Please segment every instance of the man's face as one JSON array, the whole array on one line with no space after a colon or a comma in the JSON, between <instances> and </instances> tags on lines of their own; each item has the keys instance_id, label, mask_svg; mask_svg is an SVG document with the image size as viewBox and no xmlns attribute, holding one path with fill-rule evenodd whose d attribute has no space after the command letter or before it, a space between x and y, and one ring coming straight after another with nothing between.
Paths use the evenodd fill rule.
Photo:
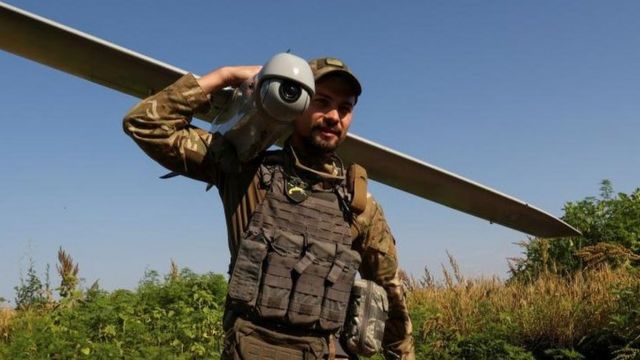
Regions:
<instances>
[{"instance_id":1,"label":"man's face","mask_svg":"<svg viewBox=\"0 0 640 360\"><path fill-rule=\"evenodd\" d=\"M328 74L316 83L316 92L312 99L308 108L303 115L294 121L294 131L292 135L292 141L294 146L302 146L308 151L319 154L333 152L345 138L352 120L353 110L356 100L350 83L339 75Z\"/></svg>"}]
</instances>

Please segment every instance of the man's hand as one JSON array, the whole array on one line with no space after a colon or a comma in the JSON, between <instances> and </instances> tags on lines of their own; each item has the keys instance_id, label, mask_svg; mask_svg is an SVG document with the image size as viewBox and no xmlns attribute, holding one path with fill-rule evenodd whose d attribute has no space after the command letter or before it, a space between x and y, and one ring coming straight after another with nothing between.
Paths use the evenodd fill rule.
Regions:
<instances>
[{"instance_id":1,"label":"man's hand","mask_svg":"<svg viewBox=\"0 0 640 360\"><path fill-rule=\"evenodd\" d=\"M243 82L257 74L260 70L262 66L225 66L217 69L209 73L198 79L198 83L205 93L210 94L215 92L227 86L237 87Z\"/></svg>"}]
</instances>

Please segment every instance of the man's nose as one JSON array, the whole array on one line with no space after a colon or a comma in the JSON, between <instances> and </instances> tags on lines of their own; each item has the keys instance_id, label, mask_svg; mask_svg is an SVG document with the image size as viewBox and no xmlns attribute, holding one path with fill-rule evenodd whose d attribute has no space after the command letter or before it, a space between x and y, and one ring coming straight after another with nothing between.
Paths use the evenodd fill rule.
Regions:
<instances>
[{"instance_id":1,"label":"man's nose","mask_svg":"<svg viewBox=\"0 0 640 360\"><path fill-rule=\"evenodd\" d=\"M339 122L340 118L338 110L336 108L332 108L327 112L325 114L325 119L333 124Z\"/></svg>"}]
</instances>

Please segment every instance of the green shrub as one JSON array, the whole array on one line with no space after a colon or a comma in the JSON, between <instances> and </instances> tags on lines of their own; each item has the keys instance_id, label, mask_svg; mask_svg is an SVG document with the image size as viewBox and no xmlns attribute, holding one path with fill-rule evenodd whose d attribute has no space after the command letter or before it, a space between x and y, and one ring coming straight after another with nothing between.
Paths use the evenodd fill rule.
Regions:
<instances>
[{"instance_id":1,"label":"green shrub","mask_svg":"<svg viewBox=\"0 0 640 360\"><path fill-rule=\"evenodd\" d=\"M534 279L542 273L547 272L566 275L579 270L594 263L590 262L588 256L596 252L595 256L590 258L600 264L606 264L613 267L626 266L639 260L640 242L640 188L636 189L632 194L618 193L614 195L613 187L608 180L602 180L599 197L588 197L583 200L565 203L563 220L577 228L582 232L582 236L552 239L534 238L522 243L524 250L524 258L516 259L512 267L512 273L515 278L522 279ZM591 247L591 254L587 253L580 256L581 249ZM603 246L597 247L600 243L611 244Z\"/></svg>"},{"instance_id":2,"label":"green shrub","mask_svg":"<svg viewBox=\"0 0 640 360\"><path fill-rule=\"evenodd\" d=\"M158 279L153 272L148 272L136 291L117 290L110 293L96 288L88 290L81 300L62 299L55 308L33 308L20 311L13 317L8 338L0 342L0 356L4 359L112 359L116 358L137 359L215 359L219 358L223 333L221 327L224 299L226 292L226 279L221 275L208 274L198 275L184 268L177 278Z\"/></svg>"}]
</instances>

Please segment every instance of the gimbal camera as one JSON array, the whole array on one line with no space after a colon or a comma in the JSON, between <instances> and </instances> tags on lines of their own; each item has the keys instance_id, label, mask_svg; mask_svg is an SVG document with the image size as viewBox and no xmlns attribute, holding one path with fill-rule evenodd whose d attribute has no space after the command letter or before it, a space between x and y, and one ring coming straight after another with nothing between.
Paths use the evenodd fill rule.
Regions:
<instances>
[{"instance_id":1,"label":"gimbal camera","mask_svg":"<svg viewBox=\"0 0 640 360\"><path fill-rule=\"evenodd\" d=\"M315 91L315 84L313 74L306 60L288 53L281 53L276 55L267 62L256 76L247 80L234 90L232 95L219 114L212 122L212 131L220 133L235 146L238 157L241 161L249 160L290 133L292 129L292 121L299 116L306 110Z\"/></svg>"}]
</instances>

